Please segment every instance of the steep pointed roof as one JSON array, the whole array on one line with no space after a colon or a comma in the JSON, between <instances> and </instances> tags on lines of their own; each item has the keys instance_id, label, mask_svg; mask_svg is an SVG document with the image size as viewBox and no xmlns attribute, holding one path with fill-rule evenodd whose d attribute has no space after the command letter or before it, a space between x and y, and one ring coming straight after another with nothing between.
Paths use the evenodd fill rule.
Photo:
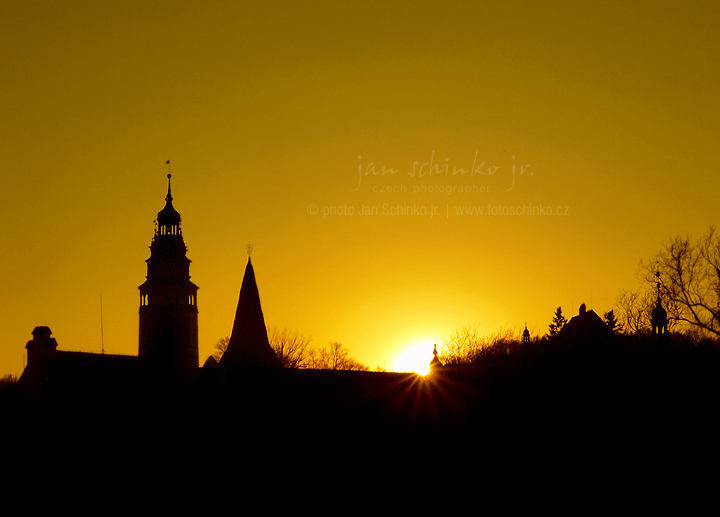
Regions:
<instances>
[{"instance_id":1,"label":"steep pointed roof","mask_svg":"<svg viewBox=\"0 0 720 517\"><path fill-rule=\"evenodd\" d=\"M282 364L270 346L259 297L253 266L249 257L242 284L232 332L228 346L220 361L220 366L230 365L237 366L263 368L282 368Z\"/></svg>"}]
</instances>

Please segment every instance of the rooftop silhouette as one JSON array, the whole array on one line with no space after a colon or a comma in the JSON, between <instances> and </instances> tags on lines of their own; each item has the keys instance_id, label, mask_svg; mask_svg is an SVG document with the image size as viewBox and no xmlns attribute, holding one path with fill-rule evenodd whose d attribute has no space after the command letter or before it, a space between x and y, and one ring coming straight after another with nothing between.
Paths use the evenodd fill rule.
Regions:
<instances>
[{"instance_id":1,"label":"rooftop silhouette","mask_svg":"<svg viewBox=\"0 0 720 517\"><path fill-rule=\"evenodd\" d=\"M248 258L240 292L232 332L228 346L219 362L219 366L234 366L260 368L282 368L282 364L270 346L260 301L259 293L250 256Z\"/></svg>"}]
</instances>

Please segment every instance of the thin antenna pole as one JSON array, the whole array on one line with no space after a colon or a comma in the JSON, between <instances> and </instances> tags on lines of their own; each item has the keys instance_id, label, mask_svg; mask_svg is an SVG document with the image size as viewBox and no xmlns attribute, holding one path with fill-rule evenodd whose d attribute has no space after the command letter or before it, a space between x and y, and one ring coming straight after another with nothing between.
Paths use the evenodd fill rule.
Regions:
<instances>
[{"instance_id":1,"label":"thin antenna pole","mask_svg":"<svg viewBox=\"0 0 720 517\"><path fill-rule=\"evenodd\" d=\"M101 329L101 346L102 354L104 354L104 340L103 319L102 298L102 294L100 294L100 309Z\"/></svg>"}]
</instances>

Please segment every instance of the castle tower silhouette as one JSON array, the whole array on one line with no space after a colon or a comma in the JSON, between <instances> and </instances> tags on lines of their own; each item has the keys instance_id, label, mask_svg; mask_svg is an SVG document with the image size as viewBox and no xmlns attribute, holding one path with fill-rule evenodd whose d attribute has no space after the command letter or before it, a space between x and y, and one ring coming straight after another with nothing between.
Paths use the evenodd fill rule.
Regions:
<instances>
[{"instance_id":1,"label":"castle tower silhouette","mask_svg":"<svg viewBox=\"0 0 720 517\"><path fill-rule=\"evenodd\" d=\"M178 375L182 378L194 378L199 367L198 348L198 329L197 286L190 281L189 265L191 261L185 256L187 251L180 227L181 217L173 206L170 185L171 174L168 174L168 188L165 207L158 213L156 230L150 247L151 254L148 260L146 281L139 287L141 300L139 312L139 357L147 357L151 366L172 375Z\"/></svg>"}]
</instances>

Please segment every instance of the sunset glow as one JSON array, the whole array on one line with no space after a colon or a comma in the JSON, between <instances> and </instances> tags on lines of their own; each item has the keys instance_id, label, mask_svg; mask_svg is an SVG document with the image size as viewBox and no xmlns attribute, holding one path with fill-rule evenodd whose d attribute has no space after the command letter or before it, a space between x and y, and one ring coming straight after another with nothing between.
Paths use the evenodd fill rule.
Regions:
<instances>
[{"instance_id":1,"label":"sunset glow","mask_svg":"<svg viewBox=\"0 0 720 517\"><path fill-rule=\"evenodd\" d=\"M49 326L61 350L138 355L139 305L156 215L164 204L169 173L197 297L200 364L212 354L215 342L231 333L249 242L265 323L311 336L314 348L338 342L369 369L424 371L432 358L432 341L415 341L416 336L443 336L469 324L489 333L505 328L533 328L533 337L544 334L558 305L571 318L582 302L600 314L613 308L620 288L635 289L637 264L653 256L665 240L677 234L698 236L718 221L720 106L720 15L717 2L554 2L550 8L543 2L189 2L156 1L40 2L5 0L0 8L2 145L0 149L0 270L4 274L0 346L0 374L20 375L33 327Z\"/></svg>"},{"instance_id":2,"label":"sunset glow","mask_svg":"<svg viewBox=\"0 0 720 517\"><path fill-rule=\"evenodd\" d=\"M426 375L429 370L429 365L433 355L433 344L425 343L411 345L398 355L393 366L393 371L400 372L413 372L422 375Z\"/></svg>"}]
</instances>

